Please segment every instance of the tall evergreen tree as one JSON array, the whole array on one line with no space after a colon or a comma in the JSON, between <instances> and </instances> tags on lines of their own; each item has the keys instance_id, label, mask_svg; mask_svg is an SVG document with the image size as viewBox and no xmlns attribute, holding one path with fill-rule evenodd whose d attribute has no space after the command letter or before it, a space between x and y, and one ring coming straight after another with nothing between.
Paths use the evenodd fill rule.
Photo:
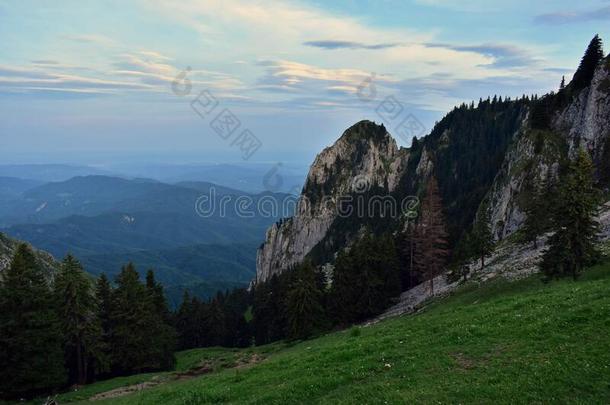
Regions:
<instances>
[{"instance_id":1,"label":"tall evergreen tree","mask_svg":"<svg viewBox=\"0 0 610 405\"><path fill-rule=\"evenodd\" d=\"M286 325L284 306L284 298L286 290L286 281L288 272L279 276L275 274L269 281L256 286L254 294L253 321L254 332L256 344L262 344L278 340L285 337Z\"/></svg>"},{"instance_id":2,"label":"tall evergreen tree","mask_svg":"<svg viewBox=\"0 0 610 405\"><path fill-rule=\"evenodd\" d=\"M95 289L95 293L96 315L100 325L99 350L97 358L96 371L98 374L105 375L110 372L110 352L111 346L112 324L111 316L112 312L112 288L108 279L105 274L101 274L96 282Z\"/></svg>"},{"instance_id":3,"label":"tall evergreen tree","mask_svg":"<svg viewBox=\"0 0 610 405\"><path fill-rule=\"evenodd\" d=\"M62 337L53 294L42 270L29 246L22 244L17 247L9 268L4 271L0 281L0 365L0 397L7 398L30 397L57 388L66 382L66 373L62 345Z\"/></svg>"},{"instance_id":4,"label":"tall evergreen tree","mask_svg":"<svg viewBox=\"0 0 610 405\"><path fill-rule=\"evenodd\" d=\"M548 212L549 206L548 201L550 196L545 193L548 189L547 185L547 181L543 181L539 184L531 184L531 190L530 197L526 203L525 210L526 218L523 227L523 231L525 242L532 243L535 250L538 246L538 237L548 229L549 225L549 219Z\"/></svg>"},{"instance_id":5,"label":"tall evergreen tree","mask_svg":"<svg viewBox=\"0 0 610 405\"><path fill-rule=\"evenodd\" d=\"M555 212L553 225L555 232L549 241L549 248L544 252L541 268L548 279L557 277L570 276L576 279L586 265L592 264L598 257L599 253L595 246L599 231L599 225L596 219L601 195L594 185L594 167L590 157L584 149L580 149L576 158L570 165L569 171L563 180L560 192L560 203Z\"/></svg>"},{"instance_id":6,"label":"tall evergreen tree","mask_svg":"<svg viewBox=\"0 0 610 405\"><path fill-rule=\"evenodd\" d=\"M391 299L399 295L401 291L400 274L400 265L398 259L398 253L392 237L388 235L377 237L366 235L347 250L340 253L336 261L333 276L333 280L329 298L331 310L335 321L343 324L362 321L380 313L390 304Z\"/></svg>"},{"instance_id":7,"label":"tall evergreen tree","mask_svg":"<svg viewBox=\"0 0 610 405\"><path fill-rule=\"evenodd\" d=\"M112 365L115 373L123 374L161 369L168 365L165 360L169 357L166 352L169 348L165 343L164 337L158 338L159 326L163 321L159 317L148 290L139 280L139 275L132 264L128 263L117 277L116 282L117 286L112 295L112 302L111 316L112 324L111 345L112 349L111 356Z\"/></svg>"},{"instance_id":8,"label":"tall evergreen tree","mask_svg":"<svg viewBox=\"0 0 610 405\"><path fill-rule=\"evenodd\" d=\"M58 304L58 311L64 338L64 350L71 381L81 385L86 383L90 373L89 366L96 363L100 347L101 327L97 315L92 284L84 272L80 263L71 255L67 255L63 261L60 270L56 276L54 285L55 293Z\"/></svg>"},{"instance_id":9,"label":"tall evergreen tree","mask_svg":"<svg viewBox=\"0 0 610 405\"><path fill-rule=\"evenodd\" d=\"M457 281L461 279L466 282L469 272L468 262L473 256L473 248L471 240L472 237L470 233L465 232L459 240L455 248L452 253L451 264L451 270L450 279L453 281Z\"/></svg>"},{"instance_id":10,"label":"tall evergreen tree","mask_svg":"<svg viewBox=\"0 0 610 405\"><path fill-rule=\"evenodd\" d=\"M172 368L175 362L174 352L176 345L176 332L171 324L170 313L164 291L163 286L155 280L154 271L149 269L146 276L146 287L153 312L153 319L151 319L151 327L155 338L153 342L153 347L155 350L154 356L158 358L159 364L158 368L163 369L167 369Z\"/></svg>"},{"instance_id":11,"label":"tall evergreen tree","mask_svg":"<svg viewBox=\"0 0 610 405\"><path fill-rule=\"evenodd\" d=\"M402 262L403 264L401 274L401 279L402 289L406 290L418 284L418 280L414 263L415 247L415 232L416 224L412 221L408 221L405 225L404 231L399 236L399 243Z\"/></svg>"},{"instance_id":12,"label":"tall evergreen tree","mask_svg":"<svg viewBox=\"0 0 610 405\"><path fill-rule=\"evenodd\" d=\"M419 219L415 232L415 249L414 264L419 273L423 275L423 278L429 281L431 293L434 293L434 278L444 272L446 266L449 253L448 244L448 236L445 225L442 202L436 178L433 175L428 182L425 195L423 200Z\"/></svg>"},{"instance_id":13,"label":"tall evergreen tree","mask_svg":"<svg viewBox=\"0 0 610 405\"><path fill-rule=\"evenodd\" d=\"M573 77L572 84L575 90L579 90L589 86L594 75L596 69L604 57L603 46L602 41L599 35L595 35L591 41L582 59L578 68Z\"/></svg>"},{"instance_id":14,"label":"tall evergreen tree","mask_svg":"<svg viewBox=\"0 0 610 405\"><path fill-rule=\"evenodd\" d=\"M322 293L317 282L315 269L310 262L305 262L293 270L292 280L287 295L286 307L288 323L288 337L294 339L303 339L312 335L320 324L323 316L322 297Z\"/></svg>"},{"instance_id":15,"label":"tall evergreen tree","mask_svg":"<svg viewBox=\"0 0 610 405\"><path fill-rule=\"evenodd\" d=\"M490 219L490 215L488 207L484 206L473 227L470 240L473 253L480 258L482 268L485 268L485 257L489 255L493 251L494 245L494 239L491 230Z\"/></svg>"}]
</instances>

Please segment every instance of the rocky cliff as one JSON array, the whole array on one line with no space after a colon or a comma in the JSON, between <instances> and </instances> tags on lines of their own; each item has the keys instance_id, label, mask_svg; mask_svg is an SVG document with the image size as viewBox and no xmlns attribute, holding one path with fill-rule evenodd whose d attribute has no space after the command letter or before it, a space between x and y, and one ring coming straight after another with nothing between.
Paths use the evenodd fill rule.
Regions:
<instances>
[{"instance_id":1,"label":"rocky cliff","mask_svg":"<svg viewBox=\"0 0 610 405\"><path fill-rule=\"evenodd\" d=\"M324 149L316 158L310 169L297 207L297 211L293 217L275 224L267 231L266 240L258 252L256 281L261 282L299 262L326 236L329 229L338 216L338 204L342 196L367 191L373 187L392 192L396 187L405 169L409 154L407 150L398 148L397 144L384 127L369 121L361 121L346 130L335 144Z\"/></svg>"},{"instance_id":2,"label":"rocky cliff","mask_svg":"<svg viewBox=\"0 0 610 405\"><path fill-rule=\"evenodd\" d=\"M2 275L3 271L9 267L14 253L19 243L17 240L12 239L1 233L0 234L0 278ZM43 251L34 249L35 254L39 264L51 278L57 269L58 264L51 255Z\"/></svg>"},{"instance_id":3,"label":"rocky cliff","mask_svg":"<svg viewBox=\"0 0 610 405\"><path fill-rule=\"evenodd\" d=\"M496 177L488 195L489 207L491 212L493 233L499 241L517 231L525 220L524 203L527 199L527 187L547 181L556 181L561 162L573 156L576 151L582 147L590 153L599 171L605 170L604 166L607 162L610 145L610 57L607 57L598 67L589 86L579 91L569 99L566 106L551 112L549 129L531 129L526 118L522 126L506 156L501 170ZM551 97L566 97L560 94Z\"/></svg>"}]
</instances>

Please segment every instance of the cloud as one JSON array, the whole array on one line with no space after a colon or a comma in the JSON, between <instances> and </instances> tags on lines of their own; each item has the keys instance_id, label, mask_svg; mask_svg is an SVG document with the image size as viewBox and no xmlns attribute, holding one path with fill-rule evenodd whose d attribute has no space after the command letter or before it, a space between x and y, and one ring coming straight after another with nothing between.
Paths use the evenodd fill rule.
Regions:
<instances>
[{"instance_id":1,"label":"cloud","mask_svg":"<svg viewBox=\"0 0 610 405\"><path fill-rule=\"evenodd\" d=\"M96 77L84 76L74 72L88 69L83 67L64 65L55 61L35 61L33 67L0 65L0 93L21 94L73 93L94 95L107 94L115 94L119 92L151 90L152 87L148 84L125 80L96 72Z\"/></svg>"},{"instance_id":2,"label":"cloud","mask_svg":"<svg viewBox=\"0 0 610 405\"><path fill-rule=\"evenodd\" d=\"M320 48L328 50L343 49L358 49L375 50L391 48L397 47L402 45L399 43L387 43L367 44L359 42L346 41L334 40L319 40L317 41L310 41L304 42L304 45L314 47Z\"/></svg>"},{"instance_id":3,"label":"cloud","mask_svg":"<svg viewBox=\"0 0 610 405\"><path fill-rule=\"evenodd\" d=\"M58 61L54 60L33 60L32 63L36 65L58 65L59 63Z\"/></svg>"},{"instance_id":4,"label":"cloud","mask_svg":"<svg viewBox=\"0 0 610 405\"><path fill-rule=\"evenodd\" d=\"M443 48L453 50L459 52L469 52L483 55L492 59L494 61L485 66L493 68L508 68L529 67L537 64L539 60L535 58L527 51L518 47L512 45L496 44L462 45L456 45L441 43L427 43L426 46L434 48Z\"/></svg>"},{"instance_id":5,"label":"cloud","mask_svg":"<svg viewBox=\"0 0 610 405\"><path fill-rule=\"evenodd\" d=\"M67 40L77 42L94 44L104 46L113 46L117 44L117 42L110 38L106 36L97 34L81 34L77 35L71 34L66 34L61 37Z\"/></svg>"},{"instance_id":6,"label":"cloud","mask_svg":"<svg viewBox=\"0 0 610 405\"><path fill-rule=\"evenodd\" d=\"M576 12L578 11L560 11L552 13L538 15L534 19L535 22L545 24L566 24L610 19L610 6L606 6L595 10Z\"/></svg>"}]
</instances>

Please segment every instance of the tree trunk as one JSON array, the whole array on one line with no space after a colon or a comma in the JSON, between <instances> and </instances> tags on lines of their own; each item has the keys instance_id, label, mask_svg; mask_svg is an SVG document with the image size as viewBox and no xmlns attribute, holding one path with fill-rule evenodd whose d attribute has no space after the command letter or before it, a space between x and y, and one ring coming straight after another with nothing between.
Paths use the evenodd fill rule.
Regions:
<instances>
[{"instance_id":1,"label":"tree trunk","mask_svg":"<svg viewBox=\"0 0 610 405\"><path fill-rule=\"evenodd\" d=\"M81 343L79 341L76 345L76 351L77 373L77 383L80 385L84 384L83 379L83 359Z\"/></svg>"},{"instance_id":2,"label":"tree trunk","mask_svg":"<svg viewBox=\"0 0 610 405\"><path fill-rule=\"evenodd\" d=\"M409 278L409 288L413 288L413 258L414 248L413 231L411 232L410 249L410 259Z\"/></svg>"}]
</instances>

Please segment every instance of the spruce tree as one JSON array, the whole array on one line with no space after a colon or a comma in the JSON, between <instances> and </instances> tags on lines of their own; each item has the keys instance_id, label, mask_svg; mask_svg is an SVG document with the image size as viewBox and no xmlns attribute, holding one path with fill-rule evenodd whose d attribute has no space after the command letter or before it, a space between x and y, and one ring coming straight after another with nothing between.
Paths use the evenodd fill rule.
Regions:
<instances>
[{"instance_id":1,"label":"spruce tree","mask_svg":"<svg viewBox=\"0 0 610 405\"><path fill-rule=\"evenodd\" d=\"M415 272L414 260L415 250L415 223L412 221L408 221L405 225L404 231L401 233L399 242L401 247L402 258L403 264L401 274L401 279L402 289L405 290L409 289L417 285L418 281Z\"/></svg>"},{"instance_id":2,"label":"spruce tree","mask_svg":"<svg viewBox=\"0 0 610 405\"><path fill-rule=\"evenodd\" d=\"M452 253L451 267L452 271L449 277L452 282L462 279L466 282L469 272L468 262L473 256L473 249L471 239L472 238L471 233L465 232L459 240L455 248Z\"/></svg>"},{"instance_id":3,"label":"spruce tree","mask_svg":"<svg viewBox=\"0 0 610 405\"><path fill-rule=\"evenodd\" d=\"M567 276L577 279L583 268L595 262L600 255L595 246L598 237L599 225L596 219L601 195L594 185L594 167L590 157L584 149L580 149L575 160L570 164L569 171L563 180L560 192L560 205L556 208L553 224L555 232L549 241L549 248L544 252L541 268L548 279Z\"/></svg>"},{"instance_id":4,"label":"spruce tree","mask_svg":"<svg viewBox=\"0 0 610 405\"><path fill-rule=\"evenodd\" d=\"M575 90L579 90L589 86L594 75L596 69L604 57L603 46L602 41L598 34L591 41L582 59L578 68L573 77L572 84Z\"/></svg>"},{"instance_id":5,"label":"spruce tree","mask_svg":"<svg viewBox=\"0 0 610 405\"><path fill-rule=\"evenodd\" d=\"M153 316L151 323L152 332L155 338L153 344L155 351L154 355L158 360L159 364L158 369L170 369L175 363L174 351L176 346L176 332L171 324L170 313L164 291L163 286L155 280L154 271L149 269L146 276L146 287L148 294L148 298L152 304Z\"/></svg>"},{"instance_id":6,"label":"spruce tree","mask_svg":"<svg viewBox=\"0 0 610 405\"><path fill-rule=\"evenodd\" d=\"M532 243L535 250L538 246L538 237L545 232L548 228L549 223L548 218L548 200L549 196L544 193L548 189L546 180L538 184L532 184L531 189L530 198L526 201L525 210L526 218L523 227L524 240L528 243Z\"/></svg>"},{"instance_id":7,"label":"spruce tree","mask_svg":"<svg viewBox=\"0 0 610 405\"><path fill-rule=\"evenodd\" d=\"M493 251L494 245L494 239L491 230L490 219L490 215L488 207L484 205L473 227L470 240L473 253L480 258L482 268L485 268L485 257L489 255Z\"/></svg>"},{"instance_id":8,"label":"spruce tree","mask_svg":"<svg viewBox=\"0 0 610 405\"><path fill-rule=\"evenodd\" d=\"M341 252L336 260L329 300L332 313L336 322L342 324L363 321L382 312L390 304L391 299L399 295L401 291L399 256L393 240L389 235L375 237L367 234L347 250Z\"/></svg>"},{"instance_id":9,"label":"spruce tree","mask_svg":"<svg viewBox=\"0 0 610 405\"><path fill-rule=\"evenodd\" d=\"M112 310L112 288L108 279L104 273L96 280L95 291L96 316L99 322L101 331L99 341L99 350L97 358L96 371L98 374L105 375L110 372L110 356L112 328L112 322L111 318Z\"/></svg>"},{"instance_id":10,"label":"spruce tree","mask_svg":"<svg viewBox=\"0 0 610 405\"><path fill-rule=\"evenodd\" d=\"M287 293L287 300L286 307L288 323L288 337L292 339L304 339L312 335L320 324L323 316L322 297L322 293L316 280L315 268L308 261L295 268L290 288Z\"/></svg>"},{"instance_id":11,"label":"spruce tree","mask_svg":"<svg viewBox=\"0 0 610 405\"><path fill-rule=\"evenodd\" d=\"M22 243L16 249L9 268L4 271L0 280L0 365L0 397L5 398L31 397L59 387L66 382L66 373L62 345L62 337L56 310L56 305L52 291L30 247Z\"/></svg>"},{"instance_id":12,"label":"spruce tree","mask_svg":"<svg viewBox=\"0 0 610 405\"><path fill-rule=\"evenodd\" d=\"M124 374L166 368L172 362L171 357L167 352L170 348L162 327L164 321L159 316L148 289L140 282L138 273L132 263L126 265L116 279L116 287L112 294L111 320L112 324L111 345L111 360L114 371L119 374Z\"/></svg>"},{"instance_id":13,"label":"spruce tree","mask_svg":"<svg viewBox=\"0 0 610 405\"><path fill-rule=\"evenodd\" d=\"M182 302L176 314L175 319L176 331L177 329L179 346L182 350L196 347L194 342L195 340L193 328L194 324L194 312L195 306L187 289L183 294Z\"/></svg>"},{"instance_id":14,"label":"spruce tree","mask_svg":"<svg viewBox=\"0 0 610 405\"><path fill-rule=\"evenodd\" d=\"M64 350L71 381L81 385L85 384L90 373L89 366L95 364L100 350L100 338L102 334L101 327L97 315L92 285L79 262L71 255L67 255L63 261L54 283L55 294L58 304L58 311L64 339Z\"/></svg>"},{"instance_id":15,"label":"spruce tree","mask_svg":"<svg viewBox=\"0 0 610 405\"><path fill-rule=\"evenodd\" d=\"M428 183L423 201L420 215L415 233L415 248L414 265L418 272L422 275L424 279L430 281L430 290L433 295L434 292L434 278L443 273L446 266L449 253L448 244L448 236L444 220L443 211L443 207L437 182L435 177L431 177Z\"/></svg>"}]
</instances>

